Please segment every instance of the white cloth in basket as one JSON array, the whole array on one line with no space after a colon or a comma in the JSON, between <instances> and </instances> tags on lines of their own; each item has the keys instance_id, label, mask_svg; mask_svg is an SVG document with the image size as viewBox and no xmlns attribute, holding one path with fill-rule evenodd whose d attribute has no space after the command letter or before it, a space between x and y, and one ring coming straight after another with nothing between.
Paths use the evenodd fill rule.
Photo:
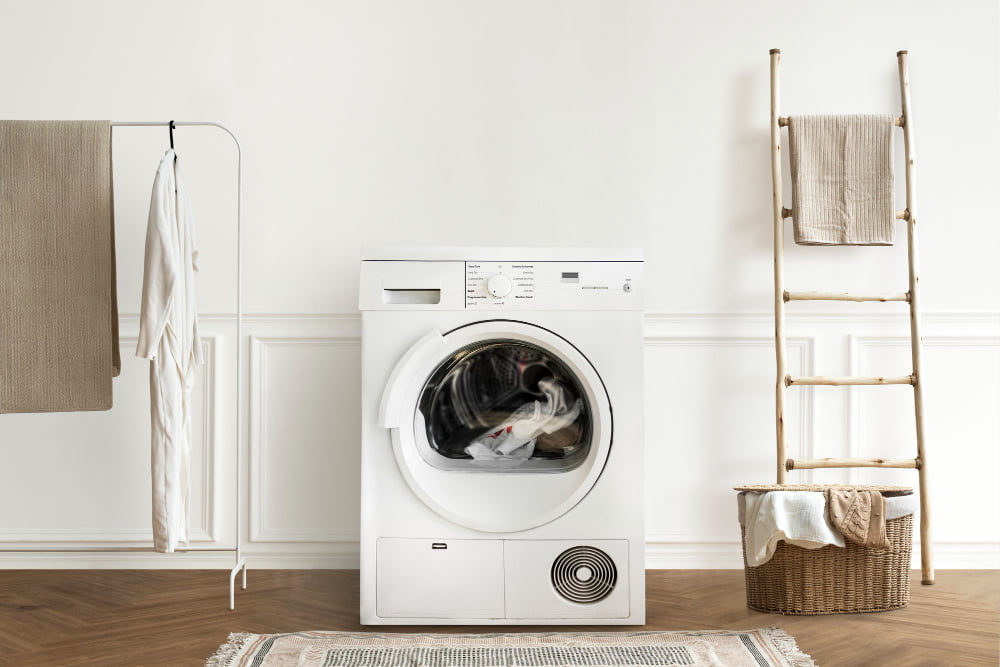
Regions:
<instances>
[{"instance_id":1,"label":"white cloth in basket","mask_svg":"<svg viewBox=\"0 0 1000 667\"><path fill-rule=\"evenodd\" d=\"M758 566L770 561L779 541L809 549L816 549L830 544L845 547L844 538L828 521L824 494L811 491L780 491L764 493L748 493L745 498L745 546L747 565Z\"/></svg>"}]
</instances>

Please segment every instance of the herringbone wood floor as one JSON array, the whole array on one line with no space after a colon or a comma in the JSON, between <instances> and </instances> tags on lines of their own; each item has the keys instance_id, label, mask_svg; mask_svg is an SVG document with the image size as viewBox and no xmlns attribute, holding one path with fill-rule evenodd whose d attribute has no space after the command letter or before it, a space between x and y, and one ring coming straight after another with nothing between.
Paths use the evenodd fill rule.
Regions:
<instances>
[{"instance_id":1,"label":"herringbone wood floor","mask_svg":"<svg viewBox=\"0 0 1000 667\"><path fill-rule=\"evenodd\" d=\"M248 590L238 592L236 612L228 611L227 571L56 570L0 571L0 665L201 665L233 631L264 633L303 630L376 630L357 625L358 573L353 570L250 570ZM786 629L822 667L982 665L998 665L998 623L1000 619L1000 571L940 571L937 586L923 587L914 573L910 607L886 613L814 617L791 617L758 613L745 608L742 570L656 570L647 572L647 629L743 629L774 625ZM484 631L484 627L391 628L395 631ZM538 632L539 627L506 629Z\"/></svg>"}]
</instances>

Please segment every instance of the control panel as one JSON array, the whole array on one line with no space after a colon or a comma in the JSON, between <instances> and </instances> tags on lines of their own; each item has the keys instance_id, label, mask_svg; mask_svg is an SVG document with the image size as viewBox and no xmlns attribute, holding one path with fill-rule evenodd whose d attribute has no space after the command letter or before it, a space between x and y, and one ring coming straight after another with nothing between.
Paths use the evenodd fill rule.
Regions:
<instances>
[{"instance_id":1,"label":"control panel","mask_svg":"<svg viewBox=\"0 0 1000 667\"><path fill-rule=\"evenodd\" d=\"M387 248L376 252L368 250L361 263L359 306L361 310L390 310L441 311L476 310L481 312L585 310L594 311L643 310L643 264L641 252L633 250L611 251L590 249L480 248L437 249ZM515 261L516 256L528 256L534 259ZM588 259L571 259L582 254Z\"/></svg>"},{"instance_id":2,"label":"control panel","mask_svg":"<svg viewBox=\"0 0 1000 667\"><path fill-rule=\"evenodd\" d=\"M466 262L466 309L533 309L535 294L535 264L528 262Z\"/></svg>"},{"instance_id":3,"label":"control panel","mask_svg":"<svg viewBox=\"0 0 1000 667\"><path fill-rule=\"evenodd\" d=\"M524 310L603 309L612 310L641 308L640 282L642 271L642 262L552 262L465 261L465 309L490 310Z\"/></svg>"}]
</instances>

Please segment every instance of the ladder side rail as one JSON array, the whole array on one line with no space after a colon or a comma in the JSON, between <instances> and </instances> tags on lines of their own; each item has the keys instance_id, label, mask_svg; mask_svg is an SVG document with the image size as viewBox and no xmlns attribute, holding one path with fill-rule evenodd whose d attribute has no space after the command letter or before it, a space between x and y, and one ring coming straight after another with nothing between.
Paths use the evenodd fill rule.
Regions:
<instances>
[{"instance_id":1,"label":"ladder side rail","mask_svg":"<svg viewBox=\"0 0 1000 667\"><path fill-rule=\"evenodd\" d=\"M784 417L786 388L785 331L783 259L784 231L783 226L781 155L779 115L780 109L780 80L779 75L780 49L771 49L770 54L770 106L772 199L773 207L774 303L776 370L775 399L776 437L776 479L778 484L784 484L786 480L786 472L784 463L786 458L786 446Z\"/></svg>"},{"instance_id":2,"label":"ladder side rail","mask_svg":"<svg viewBox=\"0 0 1000 667\"><path fill-rule=\"evenodd\" d=\"M909 271L910 323L912 370L915 379L913 389L917 452L920 508L921 556L922 583L926 585L933 584L935 579L932 561L932 546L930 536L930 514L926 459L923 407L922 340L920 330L919 287L919 270L917 248L917 206L915 190L915 153L913 143L913 120L910 96L908 54L905 50L897 53L903 122L902 126L904 139L906 194L908 267Z\"/></svg>"}]
</instances>

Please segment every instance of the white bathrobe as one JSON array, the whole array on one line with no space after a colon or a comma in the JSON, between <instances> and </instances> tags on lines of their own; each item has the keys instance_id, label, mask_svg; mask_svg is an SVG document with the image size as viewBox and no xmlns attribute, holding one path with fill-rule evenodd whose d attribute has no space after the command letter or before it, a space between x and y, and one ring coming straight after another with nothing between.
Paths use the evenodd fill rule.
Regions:
<instances>
[{"instance_id":1,"label":"white bathrobe","mask_svg":"<svg viewBox=\"0 0 1000 667\"><path fill-rule=\"evenodd\" d=\"M187 521L191 427L191 392L202 357L198 327L194 277L198 267L193 213L187 192L178 172L175 154L171 148L162 158L154 181L147 229L140 323L136 355L150 360L152 508L154 547L159 552L172 552L181 543L187 543Z\"/></svg>"}]
</instances>

